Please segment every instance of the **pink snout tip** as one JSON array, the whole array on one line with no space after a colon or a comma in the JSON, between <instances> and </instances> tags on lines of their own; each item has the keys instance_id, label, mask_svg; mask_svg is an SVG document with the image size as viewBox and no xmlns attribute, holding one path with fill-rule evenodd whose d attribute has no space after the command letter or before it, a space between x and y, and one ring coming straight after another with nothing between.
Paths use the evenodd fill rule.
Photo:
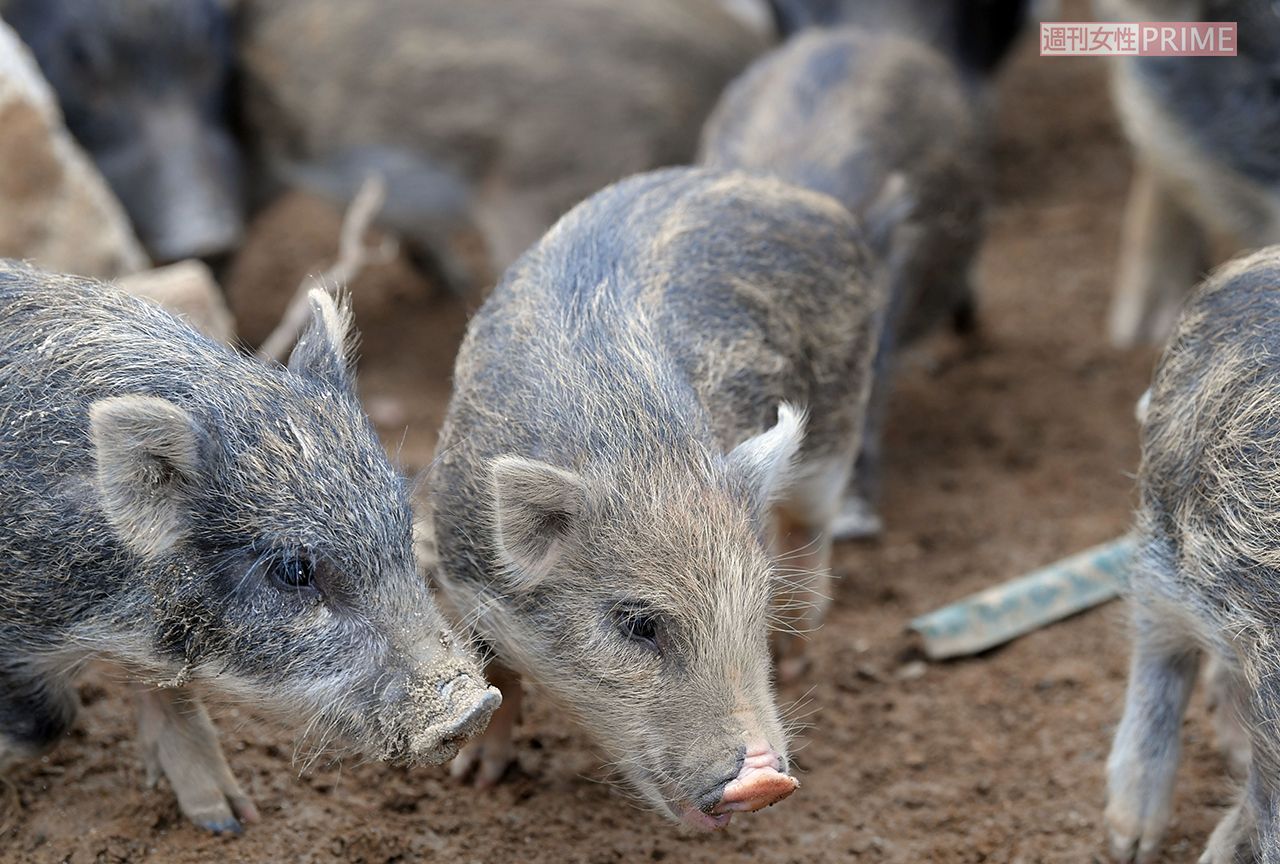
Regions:
<instances>
[{"instance_id":1,"label":"pink snout tip","mask_svg":"<svg viewBox=\"0 0 1280 864\"><path fill-rule=\"evenodd\" d=\"M791 795L800 785L797 779L781 771L782 761L777 753L762 742L749 747L738 775L725 786L717 803L707 811L690 805L674 810L685 824L702 830L713 831L727 827L735 812L754 812L776 803Z\"/></svg>"},{"instance_id":2,"label":"pink snout tip","mask_svg":"<svg viewBox=\"0 0 1280 864\"><path fill-rule=\"evenodd\" d=\"M711 811L713 815L737 812L754 812L781 801L793 793L800 786L797 779L780 771L780 760L777 754L770 750L748 754L737 777L726 786L719 802Z\"/></svg>"}]
</instances>

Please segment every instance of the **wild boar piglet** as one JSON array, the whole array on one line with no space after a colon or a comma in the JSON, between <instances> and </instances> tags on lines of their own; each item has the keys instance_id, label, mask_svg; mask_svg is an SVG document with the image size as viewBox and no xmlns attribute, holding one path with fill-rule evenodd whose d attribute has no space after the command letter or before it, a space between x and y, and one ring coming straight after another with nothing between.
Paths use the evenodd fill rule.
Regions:
<instances>
[{"instance_id":1,"label":"wild boar piglet","mask_svg":"<svg viewBox=\"0 0 1280 864\"><path fill-rule=\"evenodd\" d=\"M1133 650L1126 704L1108 763L1108 799L1105 816L1113 854L1119 861L1153 861L1170 820L1182 718L1203 654L1213 660L1220 729L1237 762L1246 762L1248 779L1239 801L1213 833L1202 861L1224 864L1245 861L1280 862L1280 545L1276 534L1277 492L1280 487L1280 292L1280 247L1271 247L1220 268L1188 301L1157 369L1143 411L1140 499L1136 528L1141 553L1129 579Z\"/></svg>"},{"instance_id":2,"label":"wild boar piglet","mask_svg":"<svg viewBox=\"0 0 1280 864\"><path fill-rule=\"evenodd\" d=\"M475 769L480 783L496 782L508 765L520 684L503 669L527 675L611 755L623 776L655 809L697 827L721 828L735 811L759 809L789 794L795 785L771 681L768 641L772 603L784 630L809 630L825 606L829 530L855 452L880 307L853 219L835 200L775 180L689 167L644 174L609 187L570 212L513 267L472 321L457 361L454 391L439 443L430 503L439 578L448 607L495 651L506 702L487 735L454 762L459 775ZM782 646L784 670L804 664L798 636Z\"/></svg>"},{"instance_id":3,"label":"wild boar piglet","mask_svg":"<svg viewBox=\"0 0 1280 864\"><path fill-rule=\"evenodd\" d=\"M764 47L764 39L723 8L721 0L536 0L382 0L373 4L341 0L241 0L237 16L245 134L252 161L270 176L346 201L372 169L388 177L388 195L379 219L405 239L407 248L455 290L484 291L565 212L593 192L632 173L691 161L702 122L726 83Z\"/></svg>"},{"instance_id":4,"label":"wild boar piglet","mask_svg":"<svg viewBox=\"0 0 1280 864\"><path fill-rule=\"evenodd\" d=\"M1236 22L1236 57L1130 56L1112 58L1112 93L1125 133L1133 147L1136 161L1124 220L1118 274L1108 322L1109 336L1116 347L1162 343L1173 329L1181 305L1212 261L1214 242L1229 241L1237 251L1280 243L1280 151L1275 144L1275 131L1280 122L1280 91L1275 86L1275 69L1280 63L1280 17L1274 4L1255 0L1107 0L1098 4L1103 13L1120 20Z\"/></svg>"},{"instance_id":5,"label":"wild boar piglet","mask_svg":"<svg viewBox=\"0 0 1280 864\"><path fill-rule=\"evenodd\" d=\"M278 715L325 742L345 743L374 758L444 761L485 724L501 697L485 685L473 655L451 635L415 565L406 481L391 467L355 395L350 358L349 312L322 291L312 292L312 319L284 369L229 351L150 303L101 284L0 261L0 762L41 753L69 728L77 709L72 673L87 659L102 657L122 665L145 686L139 691L141 748L151 776L166 775L187 817L214 831L235 830L258 815L227 766L197 690L212 687Z\"/></svg>"},{"instance_id":6,"label":"wild boar piglet","mask_svg":"<svg viewBox=\"0 0 1280 864\"><path fill-rule=\"evenodd\" d=\"M950 319L962 330L972 326L974 315L971 279L974 257L982 235L984 146L974 101L953 66L929 47L912 39L850 27L806 30L756 62L728 88L704 129L701 160L705 165L773 176L834 197L858 217L886 282L888 301L860 453L842 513L834 529L841 538L872 536L882 528L877 508L881 485L882 431L889 398L895 351Z\"/></svg>"}]
</instances>

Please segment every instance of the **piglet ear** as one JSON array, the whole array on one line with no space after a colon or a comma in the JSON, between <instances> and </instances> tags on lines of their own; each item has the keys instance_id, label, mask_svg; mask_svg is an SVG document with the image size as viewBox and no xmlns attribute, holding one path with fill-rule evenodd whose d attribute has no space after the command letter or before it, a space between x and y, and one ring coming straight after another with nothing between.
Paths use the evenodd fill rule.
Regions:
<instances>
[{"instance_id":1,"label":"piglet ear","mask_svg":"<svg viewBox=\"0 0 1280 864\"><path fill-rule=\"evenodd\" d=\"M288 368L294 373L320 381L338 390L349 390L352 386L350 355L353 340L350 304L342 297L336 299L324 290L315 287L307 294L312 314L288 359Z\"/></svg>"},{"instance_id":2,"label":"piglet ear","mask_svg":"<svg viewBox=\"0 0 1280 864\"><path fill-rule=\"evenodd\" d=\"M495 538L498 551L516 583L528 588L543 579L563 556L576 533L586 508L586 486L580 475L539 461L513 456L502 456L493 461L491 472L493 493Z\"/></svg>"},{"instance_id":3,"label":"piglet ear","mask_svg":"<svg viewBox=\"0 0 1280 864\"><path fill-rule=\"evenodd\" d=\"M148 396L127 396L102 399L90 405L90 435L95 451L97 489L107 519L126 546L143 557L156 556L173 546L186 532L188 525L188 499L204 472L203 431L190 414L167 400Z\"/></svg>"},{"instance_id":4,"label":"piglet ear","mask_svg":"<svg viewBox=\"0 0 1280 864\"><path fill-rule=\"evenodd\" d=\"M780 403L778 410L778 420L771 428L740 443L727 456L730 473L744 483L762 507L778 496L789 480L792 464L803 440L805 416L803 411L787 403Z\"/></svg>"}]
</instances>

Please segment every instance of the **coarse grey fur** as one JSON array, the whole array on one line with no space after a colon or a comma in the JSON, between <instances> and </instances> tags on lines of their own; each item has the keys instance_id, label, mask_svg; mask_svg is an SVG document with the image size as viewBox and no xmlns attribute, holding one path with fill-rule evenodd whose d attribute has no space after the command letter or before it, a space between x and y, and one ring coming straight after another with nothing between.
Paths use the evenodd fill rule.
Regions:
<instances>
[{"instance_id":1,"label":"coarse grey fur","mask_svg":"<svg viewBox=\"0 0 1280 864\"><path fill-rule=\"evenodd\" d=\"M350 198L371 169L388 175L390 225L460 289L485 289L564 212L594 191L631 173L692 160L700 126L724 85L764 46L764 39L724 9L720 0L646 0L634 4L605 0L387 0L371 4L334 0L243 0L238 25L247 131L258 161L274 173L288 162L311 165L288 175L331 195ZM487 248L487 267L476 267L459 239L479 232Z\"/></svg>"},{"instance_id":2,"label":"coarse grey fur","mask_svg":"<svg viewBox=\"0 0 1280 864\"><path fill-rule=\"evenodd\" d=\"M1214 236L1229 240L1238 250L1280 243L1280 152L1275 145L1280 126L1280 10L1268 0L1111 0L1101 6L1111 17L1124 20L1237 21L1237 57L1115 57L1112 68L1112 94L1137 161L1126 212L1119 271L1108 323L1110 339L1119 347L1162 342L1171 330L1182 302L1210 263L1210 239Z\"/></svg>"},{"instance_id":3,"label":"coarse grey fur","mask_svg":"<svg viewBox=\"0 0 1280 864\"><path fill-rule=\"evenodd\" d=\"M1276 491L1280 486L1280 290L1280 247L1271 247L1222 267L1189 299L1155 374L1143 426L1139 508L1136 527L1141 554L1129 580L1134 646L1125 710L1108 763L1107 823L1113 855L1120 861L1153 861L1170 818L1182 716L1203 653L1214 661L1213 685L1220 718L1248 737L1245 747L1226 739L1237 761L1249 761L1248 780L1238 804L1213 833L1203 861L1221 864L1255 861L1280 863L1280 732L1280 556L1276 542Z\"/></svg>"},{"instance_id":4,"label":"coarse grey fur","mask_svg":"<svg viewBox=\"0 0 1280 864\"><path fill-rule=\"evenodd\" d=\"M639 175L603 190L565 216L512 268L472 321L457 361L454 392L438 447L430 508L445 604L494 648L501 663L527 676L593 735L641 797L657 810L698 823L698 813L711 814L751 743L765 741L787 771L786 746L770 683L767 640L771 601L781 593L793 603L781 611L781 627L805 629L820 617L826 592L827 529L852 461L869 381L880 304L853 218L833 199L774 180L687 167ZM484 739L463 751L490 781L500 775L511 753L497 716ZM788 595L789 567L814 580ZM783 557L771 561L774 538Z\"/></svg>"},{"instance_id":5,"label":"coarse grey fur","mask_svg":"<svg viewBox=\"0 0 1280 864\"><path fill-rule=\"evenodd\" d=\"M454 641L415 566L406 482L390 465L353 391L349 313L320 290L312 293L313 318L285 368L265 365L218 345L152 304L103 284L0 261L0 762L41 752L69 728L76 710L72 677L87 660L100 657L119 663L149 688L141 697L140 733L150 773L165 772L187 816L212 830L236 830L257 812L231 776L195 690L206 685L279 714L323 743L347 743L374 757L444 761L485 724L500 697L484 686L473 656Z\"/></svg>"},{"instance_id":6,"label":"coarse grey fur","mask_svg":"<svg viewBox=\"0 0 1280 864\"><path fill-rule=\"evenodd\" d=\"M728 88L704 129L701 162L711 166L766 174L833 196L858 217L886 270L890 298L863 444L840 533L843 537L870 534L880 529L875 505L879 496L881 435L890 386L893 352L948 318L972 316L971 270L982 235L984 147L973 103L955 72L934 50L910 39L848 27L803 32L759 60Z\"/></svg>"}]
</instances>

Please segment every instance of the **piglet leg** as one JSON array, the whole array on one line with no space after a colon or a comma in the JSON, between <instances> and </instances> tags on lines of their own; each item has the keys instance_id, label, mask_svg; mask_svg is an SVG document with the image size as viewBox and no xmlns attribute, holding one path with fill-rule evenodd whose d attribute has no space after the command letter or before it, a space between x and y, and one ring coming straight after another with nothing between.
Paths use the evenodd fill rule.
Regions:
<instances>
[{"instance_id":1,"label":"piglet leg","mask_svg":"<svg viewBox=\"0 0 1280 864\"><path fill-rule=\"evenodd\" d=\"M1211 656L1203 675L1206 685L1207 698L1218 747L1224 757L1233 776L1242 779L1248 777L1251 758L1251 744L1248 730L1243 721L1248 712L1249 685L1240 675L1234 672L1226 661Z\"/></svg>"},{"instance_id":2,"label":"piglet leg","mask_svg":"<svg viewBox=\"0 0 1280 864\"><path fill-rule=\"evenodd\" d=\"M1172 330L1182 303L1206 265L1207 255L1204 233L1193 216L1183 209L1149 166L1139 164L1135 172L1125 215L1119 273L1108 317L1108 329L1112 344L1121 349L1141 344L1162 344Z\"/></svg>"},{"instance_id":3,"label":"piglet leg","mask_svg":"<svg viewBox=\"0 0 1280 864\"><path fill-rule=\"evenodd\" d=\"M260 817L253 803L240 787L230 770L219 745L216 731L198 697L185 687L141 690L138 694L139 740L149 783L154 784L163 772L177 797L181 811L195 824L216 833L240 833L243 823L253 823Z\"/></svg>"},{"instance_id":4,"label":"piglet leg","mask_svg":"<svg viewBox=\"0 0 1280 864\"><path fill-rule=\"evenodd\" d=\"M1200 650L1181 633L1164 625L1163 619L1135 601L1133 621L1134 645L1124 711L1107 764L1108 798L1104 815L1113 861L1141 864L1158 860L1160 843L1172 817L1173 782L1180 754L1180 730L1185 709L1200 665Z\"/></svg>"}]
</instances>

